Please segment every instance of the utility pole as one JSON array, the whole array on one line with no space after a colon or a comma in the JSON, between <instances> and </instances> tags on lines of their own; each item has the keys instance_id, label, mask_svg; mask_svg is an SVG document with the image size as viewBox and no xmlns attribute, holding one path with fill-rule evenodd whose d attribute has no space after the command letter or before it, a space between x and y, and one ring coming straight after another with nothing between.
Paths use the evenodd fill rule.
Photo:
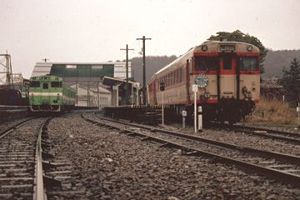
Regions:
<instances>
[{"instance_id":1,"label":"utility pole","mask_svg":"<svg viewBox=\"0 0 300 200\"><path fill-rule=\"evenodd\" d=\"M144 36L141 38L137 38L137 40L143 40L143 89L142 87L143 93L143 103L144 105L148 105L146 93L146 69L145 54L145 40L151 40L151 38L147 38Z\"/></svg>"},{"instance_id":2,"label":"utility pole","mask_svg":"<svg viewBox=\"0 0 300 200\"><path fill-rule=\"evenodd\" d=\"M0 83L4 83L5 84L10 88L14 87L13 86L13 74L12 70L11 55L9 54L0 54L0 67L3 67L4 69L4 71L1 71L0 74L5 74L5 78L4 79L4 75L0 77ZM2 59L3 58L5 59Z\"/></svg>"},{"instance_id":3,"label":"utility pole","mask_svg":"<svg viewBox=\"0 0 300 200\"><path fill-rule=\"evenodd\" d=\"M130 99L128 98L129 92L128 77L128 52L129 50L133 50L135 49L130 49L128 48L128 44L126 44L126 49L119 49L121 50L125 50L126 52L126 89L125 93L126 91L125 97L126 105L130 104L129 103L128 100Z\"/></svg>"}]
</instances>

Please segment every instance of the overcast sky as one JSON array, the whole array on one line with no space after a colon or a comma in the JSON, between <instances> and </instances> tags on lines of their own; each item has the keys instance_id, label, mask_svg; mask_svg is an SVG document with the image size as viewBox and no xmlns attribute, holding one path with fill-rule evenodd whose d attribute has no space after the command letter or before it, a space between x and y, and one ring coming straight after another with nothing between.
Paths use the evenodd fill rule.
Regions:
<instances>
[{"instance_id":1,"label":"overcast sky","mask_svg":"<svg viewBox=\"0 0 300 200\"><path fill-rule=\"evenodd\" d=\"M300 49L300 0L294 0L46 0L0 0L0 53L11 53L14 73L21 73L28 79L36 62L41 62L43 58L48 58L52 62L104 62L110 60L124 60L125 52L119 50L128 44L130 48L134 48L135 52L130 52L130 57L138 56L142 46L142 42L135 39L139 36L151 37L152 41L146 41L146 55L181 55L190 48L203 42L211 35L219 31L233 31L238 29L245 33L258 37L265 46L274 50L287 49Z\"/></svg>"}]
</instances>

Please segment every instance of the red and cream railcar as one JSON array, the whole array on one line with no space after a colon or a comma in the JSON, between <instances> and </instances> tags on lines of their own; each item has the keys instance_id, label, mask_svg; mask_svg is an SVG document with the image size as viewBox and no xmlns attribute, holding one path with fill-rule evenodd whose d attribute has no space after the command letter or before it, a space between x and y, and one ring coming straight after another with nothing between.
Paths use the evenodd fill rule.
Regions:
<instances>
[{"instance_id":1,"label":"red and cream railcar","mask_svg":"<svg viewBox=\"0 0 300 200\"><path fill-rule=\"evenodd\" d=\"M202 44L191 49L186 53L174 61L157 72L153 75L148 86L148 99L151 105L162 105L162 91L160 91L160 83L164 83L165 87L164 94L164 104L174 108L178 114L184 109L187 109L189 113L192 113L194 94L191 86L200 80L202 84L197 94L197 104L203 106L204 116L207 120L216 120L234 122L238 121L252 111L255 105L255 102L259 100L260 92L260 88L259 51L257 47L251 44L241 42L227 41L207 41Z\"/></svg>"}]
</instances>

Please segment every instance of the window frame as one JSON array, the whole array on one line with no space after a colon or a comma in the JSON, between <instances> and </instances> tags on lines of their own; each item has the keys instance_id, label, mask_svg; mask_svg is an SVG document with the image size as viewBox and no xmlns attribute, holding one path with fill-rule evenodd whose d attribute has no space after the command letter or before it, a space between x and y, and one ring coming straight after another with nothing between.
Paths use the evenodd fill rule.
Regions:
<instances>
[{"instance_id":1,"label":"window frame","mask_svg":"<svg viewBox=\"0 0 300 200\"><path fill-rule=\"evenodd\" d=\"M221 61L220 56L198 56L194 58L194 68L193 66L194 71L198 72L201 71L201 72L206 71L204 72L211 71L217 71L220 67ZM201 61L206 63L203 63L206 65L205 69L201 67L201 69L199 66Z\"/></svg>"},{"instance_id":2,"label":"window frame","mask_svg":"<svg viewBox=\"0 0 300 200\"><path fill-rule=\"evenodd\" d=\"M49 83L48 82L44 82L43 84L42 82L42 89L49 89ZM47 87L44 86L48 85L47 86Z\"/></svg>"},{"instance_id":3,"label":"window frame","mask_svg":"<svg viewBox=\"0 0 300 200\"><path fill-rule=\"evenodd\" d=\"M39 81L33 80L35 81L30 81L30 87L35 88L40 88L41 86L41 82ZM35 83L33 82L38 83L38 85L36 84L37 85L32 84Z\"/></svg>"}]
</instances>

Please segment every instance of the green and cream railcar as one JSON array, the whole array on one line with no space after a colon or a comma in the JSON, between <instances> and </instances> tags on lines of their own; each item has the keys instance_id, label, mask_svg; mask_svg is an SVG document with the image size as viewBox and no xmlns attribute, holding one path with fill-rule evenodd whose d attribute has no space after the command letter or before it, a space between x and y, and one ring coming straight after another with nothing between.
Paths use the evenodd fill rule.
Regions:
<instances>
[{"instance_id":1,"label":"green and cream railcar","mask_svg":"<svg viewBox=\"0 0 300 200\"><path fill-rule=\"evenodd\" d=\"M75 102L76 94L75 90L65 85L61 77L50 75L46 75L44 76L33 77L30 79L29 98L30 110L33 112L58 112L70 110L75 107Z\"/></svg>"}]
</instances>

